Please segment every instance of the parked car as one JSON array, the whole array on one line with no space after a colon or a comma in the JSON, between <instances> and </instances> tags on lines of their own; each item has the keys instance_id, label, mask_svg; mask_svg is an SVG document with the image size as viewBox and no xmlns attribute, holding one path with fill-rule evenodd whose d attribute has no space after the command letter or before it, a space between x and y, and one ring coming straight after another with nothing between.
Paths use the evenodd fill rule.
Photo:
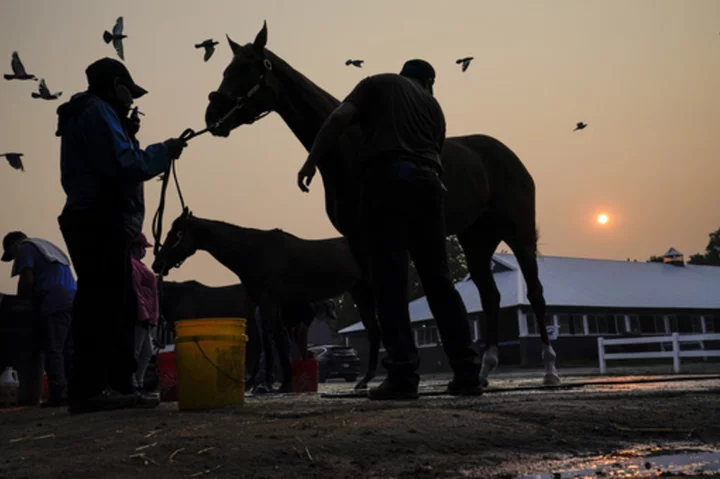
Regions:
<instances>
[{"instance_id":1,"label":"parked car","mask_svg":"<svg viewBox=\"0 0 720 479\"><path fill-rule=\"evenodd\" d=\"M310 346L307 350L314 354L319 363L319 382L324 383L327 379L336 378L343 378L348 382L353 382L357 379L359 372L360 359L357 353L352 347L335 345Z\"/></svg>"}]
</instances>

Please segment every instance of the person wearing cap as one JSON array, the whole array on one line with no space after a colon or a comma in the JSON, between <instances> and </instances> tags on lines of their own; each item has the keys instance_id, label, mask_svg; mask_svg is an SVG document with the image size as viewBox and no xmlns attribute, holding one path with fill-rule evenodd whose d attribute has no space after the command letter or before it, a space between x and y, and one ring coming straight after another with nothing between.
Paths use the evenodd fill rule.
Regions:
<instances>
[{"instance_id":1,"label":"person wearing cap","mask_svg":"<svg viewBox=\"0 0 720 479\"><path fill-rule=\"evenodd\" d=\"M152 246L147 240L145 235L141 233L133 243L131 250L133 274L136 294L138 299L138 316L135 328L135 356L138 366L133 378L135 389L143 395L145 373L152 356L152 332L157 326L160 314L157 278L154 274L142 261L146 254L146 249Z\"/></svg>"},{"instance_id":2,"label":"person wearing cap","mask_svg":"<svg viewBox=\"0 0 720 479\"><path fill-rule=\"evenodd\" d=\"M86 71L88 90L75 95L58 109L58 126L56 135L61 137L61 180L67 199L58 221L78 277L78 289L73 309L74 369L69 381L69 409L72 414L143 405L135 392L133 377L137 367L135 356L135 329L138 311L130 252L132 243L141 233L145 212L143 183L165 171L171 161L180 157L185 141L176 138L141 149L134 135L140 123L127 118L134 100L148 93L134 81L126 67L116 59L104 58L90 65Z\"/></svg>"},{"instance_id":3,"label":"person wearing cap","mask_svg":"<svg viewBox=\"0 0 720 479\"><path fill-rule=\"evenodd\" d=\"M45 368L48 378L49 398L42 406L53 407L64 406L67 402L66 377L70 374L72 365L73 340L70 331L72 320L72 305L76 290L76 283L67 257L63 251L51 242L37 238L29 238L23 232L15 231L7 234L3 240L3 254L1 258L3 262L13 261L11 277L19 276L17 296L31 301L36 316L38 336L45 359Z\"/></svg>"},{"instance_id":4,"label":"person wearing cap","mask_svg":"<svg viewBox=\"0 0 720 479\"><path fill-rule=\"evenodd\" d=\"M298 174L298 187L307 192L319 162L333 160L328 157L344 132L352 125L359 125L365 137L357 158L364 163L362 215L364 229L362 247L369 260L377 311L387 356L383 363L388 373L382 384L367 391L370 399L417 399L419 358L410 321L407 302L409 253L416 266L433 315L438 325L444 348L455 375L448 387L449 394L480 394L482 390L479 377L480 368L478 354L473 350L466 308L452 282L448 264L444 210L444 186L440 178L443 172L440 154L445 139L446 125L442 109L433 96L435 70L425 60L411 60L405 63L400 74L379 74L363 79L328 118L318 133L307 160Z\"/></svg>"}]
</instances>

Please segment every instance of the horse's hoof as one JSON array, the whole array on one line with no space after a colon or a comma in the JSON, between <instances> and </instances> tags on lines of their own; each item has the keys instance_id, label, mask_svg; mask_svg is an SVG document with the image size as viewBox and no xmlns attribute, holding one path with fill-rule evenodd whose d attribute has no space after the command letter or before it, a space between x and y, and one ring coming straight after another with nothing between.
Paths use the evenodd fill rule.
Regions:
<instances>
[{"instance_id":1,"label":"horse's hoof","mask_svg":"<svg viewBox=\"0 0 720 479\"><path fill-rule=\"evenodd\" d=\"M543 383L543 385L550 386L555 386L561 384L561 381L558 375L554 373L549 373L544 376Z\"/></svg>"},{"instance_id":2,"label":"horse's hoof","mask_svg":"<svg viewBox=\"0 0 720 479\"><path fill-rule=\"evenodd\" d=\"M481 387L483 388L487 388L489 386L489 382L487 378L481 377L480 379L479 377Z\"/></svg>"},{"instance_id":3,"label":"horse's hoof","mask_svg":"<svg viewBox=\"0 0 720 479\"><path fill-rule=\"evenodd\" d=\"M365 390L369 387L368 386L367 382L363 381L360 381L354 388L354 390Z\"/></svg>"}]
</instances>

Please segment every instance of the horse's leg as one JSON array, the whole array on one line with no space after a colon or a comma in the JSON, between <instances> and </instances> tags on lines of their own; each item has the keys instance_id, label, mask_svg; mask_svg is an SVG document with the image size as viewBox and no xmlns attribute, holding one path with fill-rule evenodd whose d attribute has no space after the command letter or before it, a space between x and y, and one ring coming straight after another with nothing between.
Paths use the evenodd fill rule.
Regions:
<instances>
[{"instance_id":1,"label":"horse's leg","mask_svg":"<svg viewBox=\"0 0 720 479\"><path fill-rule=\"evenodd\" d=\"M246 390L249 390L254 385L254 381L258 371L260 359L260 355L262 348L260 344L262 338L257 326L254 316L254 307L253 310L253 317L246 319L246 330L248 337L248 341L246 347Z\"/></svg>"},{"instance_id":2,"label":"horse's leg","mask_svg":"<svg viewBox=\"0 0 720 479\"><path fill-rule=\"evenodd\" d=\"M533 231L531 236L523 241L516 239L507 241L517 260L526 282L528 299L531 304L536 319L542 346L541 356L545 367L545 375L543 381L544 385L558 385L560 381L555 364L556 354L550 343L546 327L546 303L544 297L542 284L539 279L539 274L537 264L536 241L536 235Z\"/></svg>"},{"instance_id":3,"label":"horse's leg","mask_svg":"<svg viewBox=\"0 0 720 479\"><path fill-rule=\"evenodd\" d=\"M295 329L293 336L300 355L300 359L304 360L308 360L308 335L309 329L308 325L304 323L300 323Z\"/></svg>"},{"instance_id":4,"label":"horse's leg","mask_svg":"<svg viewBox=\"0 0 720 479\"><path fill-rule=\"evenodd\" d=\"M290 358L291 351L290 348L290 338L287 330L284 325L280 325L280 330L275 332L274 337L280 363L281 377L281 385L277 392L282 393L292 392L292 368Z\"/></svg>"},{"instance_id":5,"label":"horse's leg","mask_svg":"<svg viewBox=\"0 0 720 479\"><path fill-rule=\"evenodd\" d=\"M279 345L277 344L281 337L280 333L285 328L282 324L280 308L275 305L267 298L263 298L259 303L263 331L262 336L265 361L265 382L268 388L272 391L272 386L274 381L275 363L275 356L273 350L273 343L275 343L275 348L279 350ZM282 359L280 355L280 367L283 368Z\"/></svg>"},{"instance_id":6,"label":"horse's leg","mask_svg":"<svg viewBox=\"0 0 720 479\"><path fill-rule=\"evenodd\" d=\"M365 376L359 381L355 387L356 390L367 389L369 382L375 377L379 359L379 353L381 338L381 334L379 324L377 319L375 305L371 287L366 282L361 282L353 288L351 294L361 317L361 320L367 333L369 344L369 354L367 370Z\"/></svg>"},{"instance_id":7,"label":"horse's leg","mask_svg":"<svg viewBox=\"0 0 720 479\"><path fill-rule=\"evenodd\" d=\"M479 292L485 317L486 347L483 355L480 379L483 387L487 387L489 374L497 367L499 362L498 345L498 336L500 301L500 294L495 282L491 266L491 259L493 254L500 242L500 235L493 223L481 218L467 230L457 235L465 254L470 275Z\"/></svg>"}]
</instances>

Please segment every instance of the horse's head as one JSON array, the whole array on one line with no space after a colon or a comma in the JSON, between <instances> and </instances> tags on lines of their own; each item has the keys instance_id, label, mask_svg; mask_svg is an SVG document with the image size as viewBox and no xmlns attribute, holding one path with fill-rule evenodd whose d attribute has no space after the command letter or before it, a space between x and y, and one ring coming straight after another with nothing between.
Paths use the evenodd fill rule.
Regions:
<instances>
[{"instance_id":1,"label":"horse's head","mask_svg":"<svg viewBox=\"0 0 720 479\"><path fill-rule=\"evenodd\" d=\"M273 65L266 55L265 48L267 41L267 27L266 22L252 44L241 46L227 37L228 42L233 54L233 59L223 74L223 79L218 89L210 93L208 106L206 112L206 123L213 135L227 137L232 130L244 124L251 124L266 114L275 110L279 94L277 80L272 71Z\"/></svg>"},{"instance_id":2,"label":"horse's head","mask_svg":"<svg viewBox=\"0 0 720 479\"><path fill-rule=\"evenodd\" d=\"M155 273L162 276L166 276L173 267L178 268L186 259L194 254L197 250L192 231L187 225L193 218L191 213L186 207L182 214L173 223L171 229L168 233L164 242L153 263L152 268Z\"/></svg>"}]
</instances>

